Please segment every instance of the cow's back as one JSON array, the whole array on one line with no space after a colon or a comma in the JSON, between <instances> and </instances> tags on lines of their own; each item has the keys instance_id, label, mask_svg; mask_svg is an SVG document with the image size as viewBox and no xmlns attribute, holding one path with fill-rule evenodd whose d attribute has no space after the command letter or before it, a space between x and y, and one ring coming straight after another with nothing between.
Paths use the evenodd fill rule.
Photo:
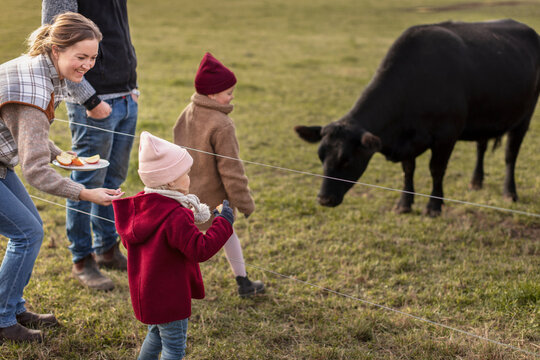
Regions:
<instances>
[{"instance_id":1,"label":"cow's back","mask_svg":"<svg viewBox=\"0 0 540 360\"><path fill-rule=\"evenodd\" d=\"M393 44L378 70L378 74L357 105L364 106L385 95L395 97L394 117L406 122L419 121L412 127L434 128L445 125L459 127L461 132L460 139L471 140L500 136L516 123L522 120L534 108L540 89L540 38L534 30L523 24L512 20L472 23L452 22L414 26L406 30Z\"/></svg>"},{"instance_id":2,"label":"cow's back","mask_svg":"<svg viewBox=\"0 0 540 360\"><path fill-rule=\"evenodd\" d=\"M478 23L446 23L442 25L459 36L465 44L465 53L467 57L467 124L461 137L462 139L475 140L481 137L491 137L500 136L516 123L522 121L528 121L537 101L540 89L540 38L534 30L527 26L512 20L495 21Z\"/></svg>"}]
</instances>

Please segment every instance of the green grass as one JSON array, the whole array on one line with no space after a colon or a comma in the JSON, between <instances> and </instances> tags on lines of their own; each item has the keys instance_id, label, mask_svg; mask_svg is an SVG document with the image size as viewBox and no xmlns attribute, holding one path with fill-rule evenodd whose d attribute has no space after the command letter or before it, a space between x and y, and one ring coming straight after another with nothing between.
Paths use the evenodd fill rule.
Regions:
<instances>
[{"instance_id":1,"label":"green grass","mask_svg":"<svg viewBox=\"0 0 540 360\"><path fill-rule=\"evenodd\" d=\"M246 170L258 209L249 219L238 219L235 227L241 239L250 277L267 283L267 295L246 301L236 295L235 282L223 252L201 265L207 292L206 300L194 301L187 348L189 359L531 359L535 356L372 306L358 299L372 302L540 355L540 221L535 217L448 202L439 218L429 218L420 214L428 199L417 196L412 215L396 215L392 210L399 193L356 184L339 208L320 207L315 200L321 178L246 163ZM324 125L346 113L368 83L389 46L410 25L448 20L475 21L511 17L540 30L540 6L533 2L516 2L515 6L479 1L482 6L464 6L464 1L365 0L181 1L129 1L131 28L139 62L138 70L141 93L138 131L147 130L171 141L173 124L193 93L193 78L202 55L208 50L234 70L239 80L233 114L243 159L307 172L322 173L315 146L300 141L291 129L297 124ZM64 326L48 331L44 344L0 344L0 359L135 359L147 329L133 317L125 273L109 271L117 286L111 293L96 293L80 287L70 276L71 267L63 207L35 200L45 223L45 240L24 296L36 311L54 311ZM540 109L537 110L521 150L516 169L519 203L503 201L504 150L486 153L486 176L484 190L473 192L466 188L472 172L475 147L472 143L459 142L452 156L445 180L445 195L449 198L532 213L540 215ZM0 17L0 62L6 61L24 52L23 40L40 22L39 3L27 0L4 0ZM375 155L360 182L399 189L402 183L401 167ZM427 195L431 189L427 153L417 159L416 190ZM128 181L122 187L129 196L141 190L137 174L137 153L133 150ZM51 136L64 149L69 148L69 128L65 122L54 123ZM63 200L29 189L32 194L64 205ZM455 4L461 5L442 12L436 8ZM67 119L63 105L56 117ZM0 249L3 254L7 239L1 238ZM353 297L340 296L323 288Z\"/></svg>"}]
</instances>

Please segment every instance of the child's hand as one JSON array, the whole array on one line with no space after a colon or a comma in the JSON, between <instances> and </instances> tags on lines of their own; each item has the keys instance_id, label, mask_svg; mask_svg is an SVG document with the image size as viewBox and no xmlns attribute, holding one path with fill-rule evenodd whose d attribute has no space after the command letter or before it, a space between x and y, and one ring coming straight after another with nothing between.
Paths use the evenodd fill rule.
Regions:
<instances>
[{"instance_id":1,"label":"child's hand","mask_svg":"<svg viewBox=\"0 0 540 360\"><path fill-rule=\"evenodd\" d=\"M229 205L229 204L228 200L224 200L222 205L219 205L213 212L216 217L220 216L225 218L232 226L234 222L234 213L232 209Z\"/></svg>"}]
</instances>

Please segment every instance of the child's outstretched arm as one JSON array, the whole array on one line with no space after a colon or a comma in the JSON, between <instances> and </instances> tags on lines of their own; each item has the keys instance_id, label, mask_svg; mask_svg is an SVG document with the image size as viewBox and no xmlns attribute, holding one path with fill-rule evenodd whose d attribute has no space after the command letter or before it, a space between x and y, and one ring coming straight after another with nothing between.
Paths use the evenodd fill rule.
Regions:
<instances>
[{"instance_id":1,"label":"child's outstretched arm","mask_svg":"<svg viewBox=\"0 0 540 360\"><path fill-rule=\"evenodd\" d=\"M213 221L211 227L204 233L198 229L193 220L193 214L191 210L182 208L179 215L175 216L173 221L168 221L168 228L167 235L168 241L171 246L180 250L190 262L203 262L209 259L222 248L233 233L232 223L224 215L216 216ZM227 205L227 207L232 216L232 210Z\"/></svg>"}]
</instances>

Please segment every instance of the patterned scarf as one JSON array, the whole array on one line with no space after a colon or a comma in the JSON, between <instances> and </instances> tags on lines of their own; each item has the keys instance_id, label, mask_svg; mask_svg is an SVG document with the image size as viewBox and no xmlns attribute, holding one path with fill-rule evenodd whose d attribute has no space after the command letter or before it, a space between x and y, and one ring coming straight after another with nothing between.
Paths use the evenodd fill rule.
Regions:
<instances>
[{"instance_id":1,"label":"patterned scarf","mask_svg":"<svg viewBox=\"0 0 540 360\"><path fill-rule=\"evenodd\" d=\"M193 211L194 215L194 220L196 224L200 224L204 223L209 220L211 215L208 205L201 203L199 199L196 195L192 194L185 195L182 193L177 191L160 189L145 187L144 190L145 194L152 193L156 193L173 199L179 202L183 206Z\"/></svg>"}]
</instances>

